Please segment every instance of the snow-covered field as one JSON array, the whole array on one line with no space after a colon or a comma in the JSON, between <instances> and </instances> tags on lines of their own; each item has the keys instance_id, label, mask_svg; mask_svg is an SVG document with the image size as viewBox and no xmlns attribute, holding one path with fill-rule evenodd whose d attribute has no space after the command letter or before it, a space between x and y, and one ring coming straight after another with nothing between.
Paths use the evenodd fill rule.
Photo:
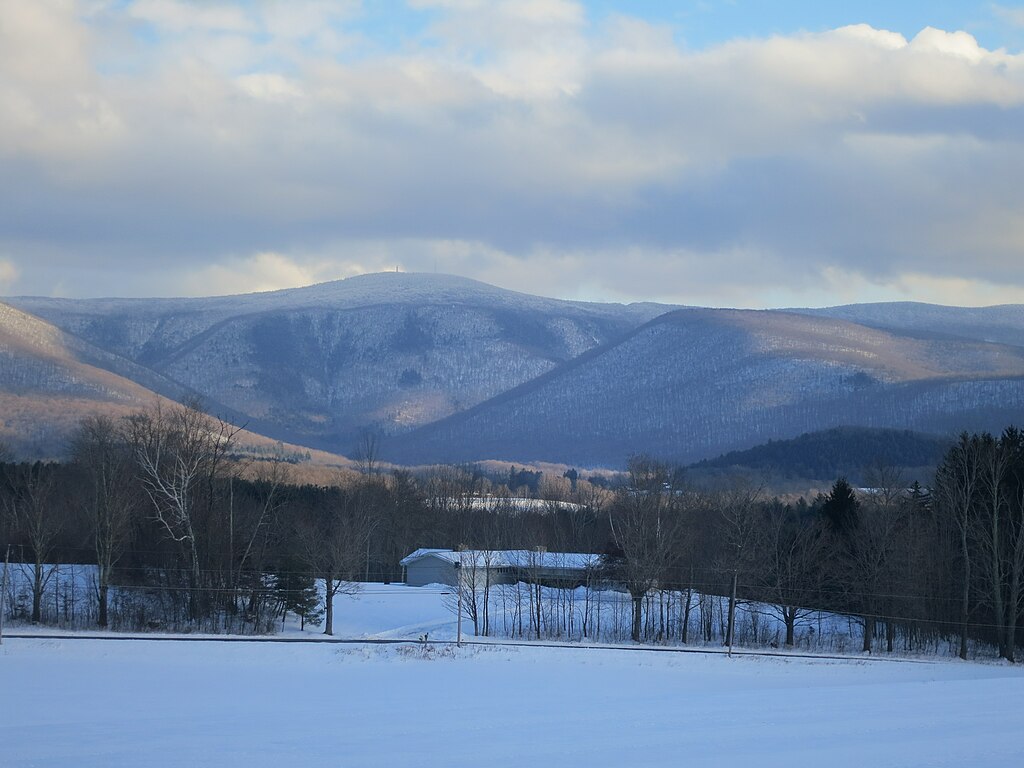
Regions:
<instances>
[{"instance_id":1,"label":"snow-covered field","mask_svg":"<svg viewBox=\"0 0 1024 768\"><path fill-rule=\"evenodd\" d=\"M940 661L930 663L808 660L579 648L410 646L85 640L57 636L40 639L7 638L0 650L0 766L561 766L851 766L1024 765L1024 745L1018 734L1024 705L1024 671L1005 665ZM396 587L380 587L338 602L338 635L447 635L452 620L436 591Z\"/></svg>"}]
</instances>

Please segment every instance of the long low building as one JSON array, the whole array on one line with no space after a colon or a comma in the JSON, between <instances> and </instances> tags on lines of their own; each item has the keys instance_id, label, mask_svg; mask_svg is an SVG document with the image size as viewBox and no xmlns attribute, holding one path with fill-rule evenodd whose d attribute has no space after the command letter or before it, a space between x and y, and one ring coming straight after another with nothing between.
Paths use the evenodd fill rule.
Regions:
<instances>
[{"instance_id":1,"label":"long low building","mask_svg":"<svg viewBox=\"0 0 1024 768\"><path fill-rule=\"evenodd\" d=\"M601 555L576 553L561 553L533 550L477 550L419 549L399 561L403 568L405 583L413 587L433 584L458 585L457 574L461 573L463 585L512 584L520 581L557 586L571 586L585 584L596 575L602 564Z\"/></svg>"}]
</instances>

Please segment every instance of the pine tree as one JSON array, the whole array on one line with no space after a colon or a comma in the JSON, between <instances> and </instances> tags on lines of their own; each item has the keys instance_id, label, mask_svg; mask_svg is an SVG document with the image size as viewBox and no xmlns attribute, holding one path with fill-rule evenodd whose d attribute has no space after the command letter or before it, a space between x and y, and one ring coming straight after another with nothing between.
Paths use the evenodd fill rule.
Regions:
<instances>
[{"instance_id":1,"label":"pine tree","mask_svg":"<svg viewBox=\"0 0 1024 768\"><path fill-rule=\"evenodd\" d=\"M299 570L295 561L287 560L276 575L274 588L282 607L282 621L289 611L300 617L300 627L304 629L306 622L319 627L323 618L323 610L314 577Z\"/></svg>"},{"instance_id":2,"label":"pine tree","mask_svg":"<svg viewBox=\"0 0 1024 768\"><path fill-rule=\"evenodd\" d=\"M821 508L821 512L829 526L835 533L842 535L848 535L858 527L860 504L850 484L845 477L836 480L830 492L825 498Z\"/></svg>"}]
</instances>

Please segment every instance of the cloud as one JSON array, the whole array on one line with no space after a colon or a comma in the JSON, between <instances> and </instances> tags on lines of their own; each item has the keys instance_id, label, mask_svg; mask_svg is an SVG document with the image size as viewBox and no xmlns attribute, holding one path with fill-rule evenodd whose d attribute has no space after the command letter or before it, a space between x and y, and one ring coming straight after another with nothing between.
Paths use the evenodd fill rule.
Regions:
<instances>
[{"instance_id":1,"label":"cloud","mask_svg":"<svg viewBox=\"0 0 1024 768\"><path fill-rule=\"evenodd\" d=\"M130 17L154 24L164 29L178 33L193 31L208 31L246 33L255 31L255 26L244 9L239 6L200 2L183 2L179 0L136 0L128 6L127 11Z\"/></svg>"},{"instance_id":2,"label":"cloud","mask_svg":"<svg viewBox=\"0 0 1024 768\"><path fill-rule=\"evenodd\" d=\"M355 263L322 262L304 263L279 253L263 252L244 258L233 258L219 264L211 265L180 277L172 286L171 294L189 296L220 295L270 291L304 286L319 282L349 277L375 270L369 269Z\"/></svg>"},{"instance_id":3,"label":"cloud","mask_svg":"<svg viewBox=\"0 0 1024 768\"><path fill-rule=\"evenodd\" d=\"M12 261L5 259L0 259L0 290L8 291L12 288L19 278L20 272Z\"/></svg>"},{"instance_id":4,"label":"cloud","mask_svg":"<svg viewBox=\"0 0 1024 768\"><path fill-rule=\"evenodd\" d=\"M996 4L992 4L992 8L996 16L1004 22L1016 27L1024 27L1024 8L1016 7L1007 7Z\"/></svg>"},{"instance_id":5,"label":"cloud","mask_svg":"<svg viewBox=\"0 0 1024 768\"><path fill-rule=\"evenodd\" d=\"M260 2L201 4L171 0L100 3L0 1L0 175L12 182L0 186L0 249L23 265L18 288L47 295L59 283L82 294L235 292L285 287L381 268L452 271L547 295L762 305L847 300L851 284L867 296L947 300L958 291L968 300L1019 295L1024 220L1024 55L986 50L968 33L927 28L912 38L862 25L821 32L737 40L691 51L668 29L622 15L595 24L580 4L558 0L417 2L427 27L388 49L361 43L358 4Z\"/></svg>"}]
</instances>

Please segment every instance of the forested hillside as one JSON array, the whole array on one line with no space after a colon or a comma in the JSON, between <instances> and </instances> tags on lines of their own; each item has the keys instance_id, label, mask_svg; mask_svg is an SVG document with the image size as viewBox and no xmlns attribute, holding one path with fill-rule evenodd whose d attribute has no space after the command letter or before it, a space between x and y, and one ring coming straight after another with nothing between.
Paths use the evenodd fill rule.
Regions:
<instances>
[{"instance_id":1,"label":"forested hillside","mask_svg":"<svg viewBox=\"0 0 1024 768\"><path fill-rule=\"evenodd\" d=\"M244 296L186 300L104 300L74 301L34 298L13 299L11 303L35 313L58 326L201 395L211 404L243 416L251 426L275 437L344 452L351 451L361 430L368 429L390 436L462 410L542 374L592 348L615 339L665 310L657 305L592 304L560 301L525 295L450 276L383 273L305 288Z\"/></svg>"},{"instance_id":2,"label":"forested hillside","mask_svg":"<svg viewBox=\"0 0 1024 768\"><path fill-rule=\"evenodd\" d=\"M900 468L911 471L920 482L928 483L950 441L948 437L919 433L906 430L874 429L859 427L839 427L832 429L803 434L790 440L774 440L747 450L732 452L696 463L690 468L693 476L706 477L727 474L746 473L768 478L828 482L837 477L845 477L859 484L871 483L875 472L882 468Z\"/></svg>"},{"instance_id":3,"label":"forested hillside","mask_svg":"<svg viewBox=\"0 0 1024 768\"><path fill-rule=\"evenodd\" d=\"M924 340L872 329L842 321L775 312L687 309L663 315L616 344L601 348L509 393L407 436L393 447L394 456L413 461L431 457L454 462L486 457L523 461L527 457L593 465L623 465L629 454L648 453L688 463L726 452L833 426L852 425L909 429L943 434L970 427L1000 429L1024 410L1024 349L962 340Z\"/></svg>"},{"instance_id":4,"label":"forested hillside","mask_svg":"<svg viewBox=\"0 0 1024 768\"><path fill-rule=\"evenodd\" d=\"M631 458L623 482L612 491L573 474L540 477L532 500L518 497L526 488L489 480L469 466L382 473L368 464L326 485L304 484L285 460L234 461L235 428L192 409L161 405L133 412L130 419L86 418L78 426L69 463L9 462L0 444L0 545L7 545L21 577L7 611L12 618L39 623L238 632L271 632L287 611L333 631L333 596L356 589L355 582L400 580L405 556L420 548L445 548L466 570L490 566L473 551L522 550L517 581L506 594L518 620L489 623L489 580L471 575L459 588L457 605L475 634L584 639L601 637L600 603L610 589L621 594L613 623L635 642L712 642L716 622L733 638L734 611L714 610L706 598L728 595L759 603L777 617L779 630L767 635L753 628L749 642L796 646L798 629L817 611L836 612L861 625L863 648L969 655L971 643L992 643L1006 659L1015 660L1022 637L1020 610L1024 573L1024 435L1018 430L964 436L945 444L932 482L910 488L900 473L884 467L865 491L838 477L827 493L786 503L744 477L712 490L689 483L676 466L647 457ZM91 580L80 612L59 579L63 564L88 567ZM545 575L531 555L585 552L570 575ZM507 483L523 479L512 470Z\"/></svg>"},{"instance_id":5,"label":"forested hillside","mask_svg":"<svg viewBox=\"0 0 1024 768\"><path fill-rule=\"evenodd\" d=\"M35 338L56 338L75 362L173 400L200 397L209 411L275 440L352 455L363 436L373 435L383 458L406 464L497 459L518 462L540 461L621 468L631 454L648 453L685 463L837 426L901 429L945 435L964 429L998 430L1024 416L1024 310L1018 306L968 309L911 304L862 305L795 312L685 309L653 304L608 304L562 301L523 294L448 275L383 273L286 291L199 299L12 299L0 323L8 338L23 337L26 328L48 329ZM0 396L20 399L9 408L27 414L66 374L52 375L54 357L44 344L24 341L0 378ZM31 455L59 453L68 423L37 406L38 423L7 428L45 436L46 448Z\"/></svg>"}]
</instances>

